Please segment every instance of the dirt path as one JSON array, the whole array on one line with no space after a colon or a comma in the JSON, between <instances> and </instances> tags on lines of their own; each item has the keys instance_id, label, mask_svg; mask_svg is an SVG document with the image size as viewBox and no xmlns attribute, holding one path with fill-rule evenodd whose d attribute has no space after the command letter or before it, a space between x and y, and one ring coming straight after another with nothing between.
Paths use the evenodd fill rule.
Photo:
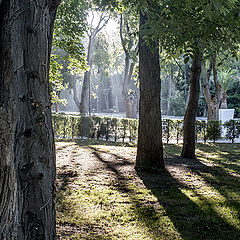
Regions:
<instances>
[{"instance_id":1,"label":"dirt path","mask_svg":"<svg viewBox=\"0 0 240 240\"><path fill-rule=\"evenodd\" d=\"M143 187L143 184L137 175L134 169L134 165L136 150L135 148L108 146L96 146L92 147L80 146L75 143L61 142L56 143L57 157L57 184L58 190L67 190L68 187L72 189L80 186L74 183L82 180L87 181L88 186L92 185L99 186L105 186L116 185L123 181L131 181L136 185L141 184ZM81 230L77 225L57 224L57 231L60 239L65 239L75 233L79 232L98 231L101 229L93 229L89 226L82 227Z\"/></svg>"}]
</instances>

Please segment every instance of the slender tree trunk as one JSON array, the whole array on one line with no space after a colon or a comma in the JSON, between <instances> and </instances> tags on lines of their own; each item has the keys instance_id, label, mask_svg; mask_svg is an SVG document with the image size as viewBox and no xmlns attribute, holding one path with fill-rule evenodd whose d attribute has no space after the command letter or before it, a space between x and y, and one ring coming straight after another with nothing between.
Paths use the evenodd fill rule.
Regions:
<instances>
[{"instance_id":1,"label":"slender tree trunk","mask_svg":"<svg viewBox=\"0 0 240 240\"><path fill-rule=\"evenodd\" d=\"M54 183L55 179L55 153L51 117L50 89L48 80L49 62L52 40L53 25L57 7L59 2L54 0L31 1L23 0L5 0L0 7L0 26L1 30L0 45L0 56L1 60L0 67L0 127L1 143L0 152L1 156L0 167L0 239L8 240L19 239L29 240L44 239L56 239L55 222L55 205L54 201L55 189Z\"/></svg>"},{"instance_id":2,"label":"slender tree trunk","mask_svg":"<svg viewBox=\"0 0 240 240\"><path fill-rule=\"evenodd\" d=\"M130 82L132 77L133 72L135 63L133 61L130 65L130 60L128 56L126 56L125 59L125 64L124 77L122 93L123 99L125 103L126 113L126 117L129 118L137 118L136 109L136 100L134 95L128 93L129 87Z\"/></svg>"},{"instance_id":3,"label":"slender tree trunk","mask_svg":"<svg viewBox=\"0 0 240 240\"><path fill-rule=\"evenodd\" d=\"M205 99L207 103L207 114L208 120L219 120L219 108L222 91L221 86L218 80L217 75L216 67L215 58L213 58L210 64L210 66L208 70L205 69L205 66L203 66L203 73L204 71L203 77L203 81L202 88ZM215 92L213 96L210 92L210 81L211 71L213 71L214 82L215 88Z\"/></svg>"},{"instance_id":4,"label":"slender tree trunk","mask_svg":"<svg viewBox=\"0 0 240 240\"><path fill-rule=\"evenodd\" d=\"M119 96L115 95L115 111L118 112L119 112L119 102L118 97Z\"/></svg>"},{"instance_id":5,"label":"slender tree trunk","mask_svg":"<svg viewBox=\"0 0 240 240\"><path fill-rule=\"evenodd\" d=\"M130 58L131 49L133 45L133 41L129 41L129 39L125 38L124 39L123 30L123 15L121 15L120 22L120 37L122 45L125 55L125 63L124 76L122 94L123 99L125 103L126 117L129 118L137 118L137 114L136 97L133 93L129 94L129 89L130 83L132 79L133 72L136 60L132 60L135 58ZM129 30L128 24L124 23L127 25L127 36L131 39L132 37ZM138 53L139 44L137 44L134 51L136 56ZM129 42L129 44L126 43Z\"/></svg>"},{"instance_id":6,"label":"slender tree trunk","mask_svg":"<svg viewBox=\"0 0 240 240\"><path fill-rule=\"evenodd\" d=\"M183 146L181 156L185 158L193 159L197 158L195 156L195 125L197 110L198 103L200 90L200 84L199 79L200 81L201 67L201 54L197 53L194 57L192 64L191 70L190 87L190 91L189 100L186 112L184 117L183 142Z\"/></svg>"},{"instance_id":7,"label":"slender tree trunk","mask_svg":"<svg viewBox=\"0 0 240 240\"><path fill-rule=\"evenodd\" d=\"M170 99L172 95L172 67L170 64L170 68L169 81L168 92L168 96L167 111L167 112L168 117L171 113L171 107L170 103L171 103Z\"/></svg>"},{"instance_id":8,"label":"slender tree trunk","mask_svg":"<svg viewBox=\"0 0 240 240\"><path fill-rule=\"evenodd\" d=\"M105 111L108 112L109 112L109 98L108 93L105 93L104 96L105 105L106 105Z\"/></svg>"},{"instance_id":9,"label":"slender tree trunk","mask_svg":"<svg viewBox=\"0 0 240 240\"><path fill-rule=\"evenodd\" d=\"M80 108L80 113L87 114L89 111L89 94L90 88L89 90L90 84L91 71L92 63L92 57L93 47L95 35L92 35L90 36L89 37L88 51L87 58L87 62L89 66L89 70L88 71L84 73L84 77L82 89L81 98Z\"/></svg>"},{"instance_id":10,"label":"slender tree trunk","mask_svg":"<svg viewBox=\"0 0 240 240\"><path fill-rule=\"evenodd\" d=\"M55 112L58 113L59 111L59 104L56 100L55 107ZM58 91L57 90L56 94L59 99L60 97L60 93L62 92Z\"/></svg>"},{"instance_id":11,"label":"slender tree trunk","mask_svg":"<svg viewBox=\"0 0 240 240\"><path fill-rule=\"evenodd\" d=\"M161 118L160 101L161 85L160 76L159 53L158 42L153 42L150 48L143 40L143 36L140 32L139 69L140 89L139 121L138 138L138 143L136 163L136 170L147 170L152 171L164 169L163 148L162 139L162 127ZM141 30L146 21L146 15L140 14L140 28Z\"/></svg>"},{"instance_id":12,"label":"slender tree trunk","mask_svg":"<svg viewBox=\"0 0 240 240\"><path fill-rule=\"evenodd\" d=\"M89 69L86 73L85 71L82 89L81 98L80 109L80 113L85 114L89 113L90 115L90 90L91 92L90 85L91 72L92 62L92 56L95 39L97 35L103 28L107 23L109 19L109 17L104 16L104 14L103 13L100 17L98 24L96 28L90 32L89 37L89 41L87 57L87 62L89 66Z\"/></svg>"},{"instance_id":13,"label":"slender tree trunk","mask_svg":"<svg viewBox=\"0 0 240 240\"><path fill-rule=\"evenodd\" d=\"M80 112L80 102L78 100L77 94L76 79L73 79L73 98L75 103L79 110Z\"/></svg>"}]
</instances>

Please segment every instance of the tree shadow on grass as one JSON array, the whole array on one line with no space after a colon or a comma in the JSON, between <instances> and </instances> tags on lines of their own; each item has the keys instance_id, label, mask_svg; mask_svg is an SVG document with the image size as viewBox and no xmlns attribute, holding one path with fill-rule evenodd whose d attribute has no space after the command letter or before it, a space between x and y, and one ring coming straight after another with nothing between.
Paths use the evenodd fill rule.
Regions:
<instances>
[{"instance_id":1,"label":"tree shadow on grass","mask_svg":"<svg viewBox=\"0 0 240 240\"><path fill-rule=\"evenodd\" d=\"M215 240L226 239L240 239L240 231L228 222L218 214L207 200L201 197L198 193L191 189L194 194L198 196L201 201L200 205L197 204L184 194L184 190L189 190L189 187L176 179L167 171L160 174L138 172L138 175L142 180L144 184L153 194L157 198L159 203L165 210L168 217L172 222L174 226L183 239ZM136 209L135 213L138 215L139 220L147 226L154 239L159 239L159 236L163 234L165 226L159 226L157 229L154 223L161 217L153 205L144 203L144 200L139 200L136 196L136 190L129 188L128 181L130 180L124 176L117 168L121 165L133 165L133 163L124 158L119 164L109 162L102 157L101 153L109 153L90 147L97 158L106 165L106 168L114 172L119 182L118 189L119 192L128 192L130 196L132 204L134 204ZM167 163L173 166L180 164L189 169L189 171L194 171L201 176L201 172L216 171L197 160L192 160L177 158L167 159ZM166 239L169 239L169 235L165 231ZM112 154L112 156L121 158L116 154ZM171 239L175 239L172 235Z\"/></svg>"},{"instance_id":2,"label":"tree shadow on grass","mask_svg":"<svg viewBox=\"0 0 240 240\"><path fill-rule=\"evenodd\" d=\"M142 180L144 184L153 194L157 198L157 202L162 206L165 212L165 217L163 212L160 214L155 202L151 202L138 198L138 192L137 188L132 188L129 184L129 177L119 169L124 166L133 166L134 162L117 154L101 150L91 146L90 148L97 159L104 164L105 168L113 173L116 179L114 186L120 193L128 194L130 203L139 222L145 226L151 239L181 239L172 233L168 233L167 224L163 222L159 225L155 225L161 218L170 219L179 234L185 240L219 240L223 239L236 240L240 239L240 230L227 221L220 215L216 211L211 203L194 189L191 188L172 176L171 172L166 172L159 174L152 174L141 172L136 173ZM230 202L233 208L239 210L239 200L232 199L226 191L226 187L223 188L222 183L230 182L229 187L232 186L235 188L239 182L239 178L231 175L218 166L206 166L203 162L196 160L190 160L173 157L166 159L167 166L176 166L181 165L200 176L211 186L215 189ZM196 196L201 200L197 203L191 200L183 191L191 191ZM105 158L103 154L107 154L112 156L116 160L112 162L110 159ZM108 239L111 239L110 234Z\"/></svg>"},{"instance_id":3,"label":"tree shadow on grass","mask_svg":"<svg viewBox=\"0 0 240 240\"><path fill-rule=\"evenodd\" d=\"M194 172L198 175L202 177L207 184L212 187L224 197L227 204L231 207L234 212L240 213L240 188L239 190L240 182L240 155L239 144L212 144L208 146L203 146L203 144L199 144L197 149L205 150L205 153L201 152L197 154L199 157L206 158L206 153L215 154L213 155L217 157L212 157L203 161L196 159L197 160L180 159L180 161L176 161L172 160L170 162L171 165L180 163L184 161L189 170Z\"/></svg>"},{"instance_id":4,"label":"tree shadow on grass","mask_svg":"<svg viewBox=\"0 0 240 240\"><path fill-rule=\"evenodd\" d=\"M203 144L199 143L197 146L198 151L196 155L204 161L202 161L197 159L195 160L184 159L179 157L174 157L166 159L167 164L172 165L170 166L184 165L191 171L202 177L207 184L211 186L216 190L223 196L224 196L229 203L236 210L234 211L240 212L240 192L239 188L240 184L240 144L228 144L224 143L216 144ZM175 146L171 146L172 148Z\"/></svg>"},{"instance_id":5,"label":"tree shadow on grass","mask_svg":"<svg viewBox=\"0 0 240 240\"><path fill-rule=\"evenodd\" d=\"M222 144L210 144L206 145L202 144L198 144L198 149L201 151L198 154L198 156L205 158L209 156L203 155L207 153L212 153L217 157L215 158L210 156L209 157L208 161L214 163L223 168L238 172L240 175L240 144L224 143L220 143Z\"/></svg>"},{"instance_id":6,"label":"tree shadow on grass","mask_svg":"<svg viewBox=\"0 0 240 240\"><path fill-rule=\"evenodd\" d=\"M216 212L213 205L212 205L196 191L172 176L170 172L166 171L165 173L159 174L153 174L141 172L138 172L139 177L142 179L146 187L152 191L152 192L157 198L159 202L164 208L176 228L181 235L183 239L200 239L204 240L209 239L219 240L224 239L240 239L240 229L235 227ZM167 159L167 165L173 166L176 165L183 165L189 169L189 171L193 171L200 175L207 181L208 179L204 176L203 172L216 172L216 169L207 166L196 160L192 160L177 158L170 159ZM184 192L189 190L192 191L193 196L198 197L199 200L197 204L188 197ZM211 185L217 190L228 200L224 192L219 190L217 186ZM220 175L215 174L215 178ZM235 206L237 205L230 202Z\"/></svg>"},{"instance_id":7,"label":"tree shadow on grass","mask_svg":"<svg viewBox=\"0 0 240 240\"><path fill-rule=\"evenodd\" d=\"M129 184L129 177L124 175L118 168L122 166L132 165L133 166L134 162L122 157L118 155L103 151L93 147L88 147L93 150L93 153L101 163L104 163L106 169L111 171L115 175L117 184L113 183L112 184L116 189L120 193L127 194L130 200L131 208L134 212L135 216L134 218L143 226L148 229L148 235L152 240L159 239L175 239L173 235L177 235L176 232L171 229L169 230L167 225L169 225L168 221L162 222L162 226L157 225L156 223L161 217L165 217L165 211L160 213L159 211L155 209L154 205L155 201L151 204L152 203L144 199L138 197L139 194L137 186L133 187ZM116 158L121 159L118 163L109 161L105 159L101 154L108 154ZM135 171L133 167L132 167L134 173Z\"/></svg>"}]
</instances>

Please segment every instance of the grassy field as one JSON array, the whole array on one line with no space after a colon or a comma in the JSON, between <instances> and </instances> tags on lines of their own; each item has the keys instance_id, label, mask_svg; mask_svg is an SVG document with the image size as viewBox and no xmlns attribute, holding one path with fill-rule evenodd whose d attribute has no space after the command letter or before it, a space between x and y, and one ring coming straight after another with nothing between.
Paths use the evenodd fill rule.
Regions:
<instances>
[{"instance_id":1,"label":"grassy field","mask_svg":"<svg viewBox=\"0 0 240 240\"><path fill-rule=\"evenodd\" d=\"M136 147L117 145L105 142L89 141L65 142L57 142L57 158L58 178L57 183L58 187L57 202L57 227L59 239L109 239L154 240L161 239L165 240L182 239L203 240L220 239L240 240L240 144L197 144L197 154L198 160L188 160L180 158L181 145L169 144L164 147L167 171L162 173L154 174L135 172L134 167L136 152Z\"/></svg>"}]
</instances>

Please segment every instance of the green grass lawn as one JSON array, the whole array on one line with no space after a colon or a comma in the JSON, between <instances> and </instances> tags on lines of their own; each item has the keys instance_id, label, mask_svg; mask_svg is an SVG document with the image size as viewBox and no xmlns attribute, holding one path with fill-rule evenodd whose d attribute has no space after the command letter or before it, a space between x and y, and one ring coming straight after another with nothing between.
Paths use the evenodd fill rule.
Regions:
<instances>
[{"instance_id":1,"label":"green grass lawn","mask_svg":"<svg viewBox=\"0 0 240 240\"><path fill-rule=\"evenodd\" d=\"M135 147L111 144L90 140L74 142L57 142L58 160L58 175L57 214L58 235L60 239L127 239L136 240L179 239L206 240L217 239L240 240L240 144L198 144L196 152L199 160L188 160L180 158L181 145L170 144L164 146L167 170L166 172L148 174L134 171L134 163L136 151Z\"/></svg>"}]
</instances>

